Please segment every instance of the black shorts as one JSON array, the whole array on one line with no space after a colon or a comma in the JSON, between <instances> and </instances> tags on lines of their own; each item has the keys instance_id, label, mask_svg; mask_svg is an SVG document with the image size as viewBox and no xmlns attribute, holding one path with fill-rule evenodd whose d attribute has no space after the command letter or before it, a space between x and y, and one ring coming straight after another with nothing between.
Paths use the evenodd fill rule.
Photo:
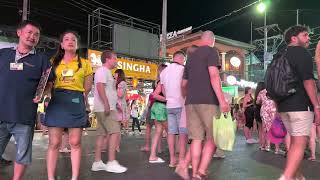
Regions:
<instances>
[{"instance_id":1,"label":"black shorts","mask_svg":"<svg viewBox=\"0 0 320 180\"><path fill-rule=\"evenodd\" d=\"M246 121L245 126L249 128L250 130L253 126L254 120L254 107L252 106L248 106L250 107L247 107L244 113L245 115Z\"/></svg>"},{"instance_id":2,"label":"black shorts","mask_svg":"<svg viewBox=\"0 0 320 180\"><path fill-rule=\"evenodd\" d=\"M261 123L262 123L261 115L260 114L261 106L257 106L254 108L255 112L254 110L254 115L256 122Z\"/></svg>"}]
</instances>

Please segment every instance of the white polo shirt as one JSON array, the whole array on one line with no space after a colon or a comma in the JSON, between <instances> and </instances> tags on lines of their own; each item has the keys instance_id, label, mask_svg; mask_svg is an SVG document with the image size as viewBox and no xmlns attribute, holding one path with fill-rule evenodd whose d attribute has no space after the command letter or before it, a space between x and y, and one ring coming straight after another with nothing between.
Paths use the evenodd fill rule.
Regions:
<instances>
[{"instance_id":1,"label":"white polo shirt","mask_svg":"<svg viewBox=\"0 0 320 180\"><path fill-rule=\"evenodd\" d=\"M184 70L184 66L177 63L172 63L165 68L160 75L160 82L164 87L165 91L165 95L167 102L166 104L167 108L176 108L183 107L184 103L181 92L181 86L182 78Z\"/></svg>"}]
</instances>

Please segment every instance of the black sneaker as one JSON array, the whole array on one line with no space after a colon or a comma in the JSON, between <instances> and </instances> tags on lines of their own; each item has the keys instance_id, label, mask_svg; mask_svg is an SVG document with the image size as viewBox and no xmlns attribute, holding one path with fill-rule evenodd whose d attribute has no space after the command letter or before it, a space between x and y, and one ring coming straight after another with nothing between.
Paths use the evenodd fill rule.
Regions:
<instances>
[{"instance_id":1,"label":"black sneaker","mask_svg":"<svg viewBox=\"0 0 320 180\"><path fill-rule=\"evenodd\" d=\"M11 160L7 160L3 158L0 158L0 165L11 165L12 163L12 161Z\"/></svg>"}]
</instances>

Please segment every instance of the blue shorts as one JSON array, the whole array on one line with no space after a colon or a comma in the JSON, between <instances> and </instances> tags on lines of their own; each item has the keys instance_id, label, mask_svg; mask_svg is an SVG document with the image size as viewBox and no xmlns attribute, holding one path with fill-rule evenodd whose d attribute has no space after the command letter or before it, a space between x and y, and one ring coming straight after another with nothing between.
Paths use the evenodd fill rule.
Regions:
<instances>
[{"instance_id":1,"label":"blue shorts","mask_svg":"<svg viewBox=\"0 0 320 180\"><path fill-rule=\"evenodd\" d=\"M32 126L15 123L9 123L1 121L0 122L0 155L2 155L3 154L10 139L12 135L13 135L16 142L17 143L16 148L16 156L15 162L19 164L26 165L30 164L32 160L32 144L34 129Z\"/></svg>"},{"instance_id":2,"label":"blue shorts","mask_svg":"<svg viewBox=\"0 0 320 180\"><path fill-rule=\"evenodd\" d=\"M168 120L168 133L171 134L187 134L187 128L181 127L180 126L181 112L182 114L182 107L180 108L167 108Z\"/></svg>"}]
</instances>

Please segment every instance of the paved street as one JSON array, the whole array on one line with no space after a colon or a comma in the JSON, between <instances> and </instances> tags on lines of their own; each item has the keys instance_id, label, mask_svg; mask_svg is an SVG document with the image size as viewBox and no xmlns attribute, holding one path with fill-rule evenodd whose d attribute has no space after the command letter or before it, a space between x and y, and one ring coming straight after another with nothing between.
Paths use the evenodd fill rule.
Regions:
<instances>
[{"instance_id":1,"label":"paved street","mask_svg":"<svg viewBox=\"0 0 320 180\"><path fill-rule=\"evenodd\" d=\"M134 136L124 137L122 142L121 151L118 155L120 163L128 167L128 171L123 174L114 174L106 172L91 172L90 170L93 160L93 150L95 137L93 132L89 132L89 135L83 137L83 153L80 174L80 180L101 180L105 179L120 180L171 180L180 179L174 172L174 170L169 168L167 164L148 164L148 154L139 151L139 146L144 143L142 136ZM276 180L280 174L285 162L285 158L279 155L275 155L271 152L264 152L258 151L258 145L246 145L242 134L238 134L234 152L225 154L228 156L224 159L215 159L210 169L210 180ZM40 134L36 134L34 139L33 162L27 171L24 180L46 180L46 164L45 155L47 147L47 136L43 138ZM58 164L57 170L58 180L71 180L71 166L69 154L61 154ZM305 160L303 168L307 180L317 180L320 176L320 162L312 162ZM13 166L0 167L0 180L7 180L11 179ZM14 145L12 142L8 148L9 156L14 157ZM166 160L168 160L168 151L159 155ZM106 154L104 154L105 159L106 161Z\"/></svg>"}]
</instances>

